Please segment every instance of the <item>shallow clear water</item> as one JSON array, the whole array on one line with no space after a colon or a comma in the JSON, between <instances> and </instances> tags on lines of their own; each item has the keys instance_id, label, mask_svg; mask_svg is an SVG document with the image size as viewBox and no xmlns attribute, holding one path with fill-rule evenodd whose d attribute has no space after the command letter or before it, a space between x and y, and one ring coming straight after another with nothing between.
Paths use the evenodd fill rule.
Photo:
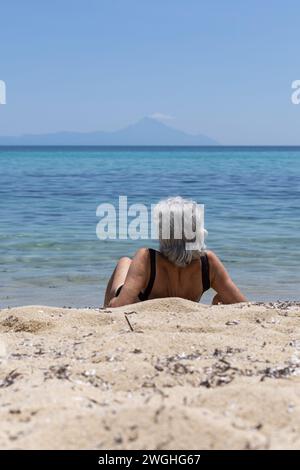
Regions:
<instances>
[{"instance_id":1,"label":"shallow clear water","mask_svg":"<svg viewBox=\"0 0 300 470\"><path fill-rule=\"evenodd\" d=\"M236 282L251 300L299 299L300 269L300 148L143 148L62 148L0 148L0 306L31 304L71 305L80 306L98 305L102 301L104 288L117 259L123 255L132 255L139 246L156 244L139 241L100 241L96 236L96 208L102 201L117 204L119 195L127 195L129 204L136 202L149 204L171 195L190 197L205 205L205 224L208 231L207 246L218 254Z\"/></svg>"}]
</instances>

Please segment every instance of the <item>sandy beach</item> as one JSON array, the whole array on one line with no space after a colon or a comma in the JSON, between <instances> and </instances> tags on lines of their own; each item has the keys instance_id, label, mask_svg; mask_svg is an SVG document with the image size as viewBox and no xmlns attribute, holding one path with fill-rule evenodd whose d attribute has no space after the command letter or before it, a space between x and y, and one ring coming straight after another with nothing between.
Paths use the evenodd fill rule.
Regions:
<instances>
[{"instance_id":1,"label":"sandy beach","mask_svg":"<svg viewBox=\"0 0 300 470\"><path fill-rule=\"evenodd\" d=\"M278 303L261 305L245 304L212 307L174 298L150 301L116 309L74 309L39 306L18 307L0 311L0 449L300 449L300 305L295 303Z\"/></svg>"}]
</instances>

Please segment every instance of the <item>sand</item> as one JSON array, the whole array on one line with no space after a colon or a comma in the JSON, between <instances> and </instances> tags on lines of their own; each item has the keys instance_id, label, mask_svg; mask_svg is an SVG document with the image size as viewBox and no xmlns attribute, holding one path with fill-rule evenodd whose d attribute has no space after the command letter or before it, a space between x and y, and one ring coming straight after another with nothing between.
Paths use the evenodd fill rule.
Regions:
<instances>
[{"instance_id":1,"label":"sand","mask_svg":"<svg viewBox=\"0 0 300 470\"><path fill-rule=\"evenodd\" d=\"M209 306L194 303L180 299L163 299L150 301L116 309L67 309L39 306L13 308L0 311L0 449L290 449L300 449L300 307L292 304Z\"/></svg>"}]
</instances>

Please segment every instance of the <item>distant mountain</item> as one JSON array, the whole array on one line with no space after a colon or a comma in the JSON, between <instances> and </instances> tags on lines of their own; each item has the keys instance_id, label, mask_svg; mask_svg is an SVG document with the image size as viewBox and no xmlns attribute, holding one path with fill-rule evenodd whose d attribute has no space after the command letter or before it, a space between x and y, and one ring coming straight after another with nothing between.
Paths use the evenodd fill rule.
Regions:
<instances>
[{"instance_id":1,"label":"distant mountain","mask_svg":"<svg viewBox=\"0 0 300 470\"><path fill-rule=\"evenodd\" d=\"M71 132L62 132L46 134L14 136L4 137L0 136L0 145L101 145L105 146L114 145L132 146L139 145L143 146L160 145L196 146L219 145L215 140L203 135L192 135L170 127L150 117L145 117L139 121L120 130L109 132L104 132L100 131L87 133Z\"/></svg>"}]
</instances>

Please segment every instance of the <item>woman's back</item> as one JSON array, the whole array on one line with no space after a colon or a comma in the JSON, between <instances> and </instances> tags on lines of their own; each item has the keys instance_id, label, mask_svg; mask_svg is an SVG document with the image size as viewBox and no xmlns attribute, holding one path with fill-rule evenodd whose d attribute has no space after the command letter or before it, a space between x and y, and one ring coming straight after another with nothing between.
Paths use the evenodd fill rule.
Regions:
<instances>
[{"instance_id":1,"label":"woman's back","mask_svg":"<svg viewBox=\"0 0 300 470\"><path fill-rule=\"evenodd\" d=\"M184 267L180 267L171 262L157 251L155 253L156 270L155 277L152 289L147 299L169 297L179 297L194 301L199 301L204 290L203 288L202 275L202 262L200 258L194 260L188 265ZM150 271L151 271L151 264L149 259ZM149 274L149 281L151 276L151 272Z\"/></svg>"},{"instance_id":2,"label":"woman's back","mask_svg":"<svg viewBox=\"0 0 300 470\"><path fill-rule=\"evenodd\" d=\"M180 267L168 260L165 256L154 250L155 256L151 258L151 249L141 248L136 253L133 259L126 257L120 259L108 285L104 306L116 307L154 298L179 297L193 301L199 301L204 291L211 287L218 293L214 298L213 303L229 303L242 302L246 299L231 279L219 258L211 251L206 252L205 256L193 260L184 267Z\"/></svg>"}]
</instances>

